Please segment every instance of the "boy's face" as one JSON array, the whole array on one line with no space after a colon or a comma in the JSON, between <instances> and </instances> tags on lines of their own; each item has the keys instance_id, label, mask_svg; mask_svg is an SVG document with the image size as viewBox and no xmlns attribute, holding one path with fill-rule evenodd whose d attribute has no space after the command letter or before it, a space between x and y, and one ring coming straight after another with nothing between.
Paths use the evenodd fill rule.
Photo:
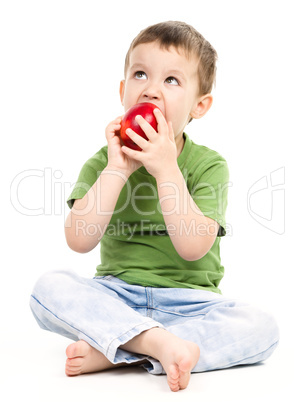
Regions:
<instances>
[{"instance_id":1,"label":"boy's face","mask_svg":"<svg viewBox=\"0 0 294 402\"><path fill-rule=\"evenodd\" d=\"M152 42L145 44L141 44L135 47L131 53L127 70L125 80L121 82L120 91L121 99L126 111L134 105L141 102L152 102L161 109L167 121L171 121L173 126L176 142L181 140L184 129L191 117L197 117L197 110L200 100L198 96L198 89L197 62L196 57L187 58L182 50L178 51L172 46L168 50L160 48L158 43Z\"/></svg>"}]
</instances>

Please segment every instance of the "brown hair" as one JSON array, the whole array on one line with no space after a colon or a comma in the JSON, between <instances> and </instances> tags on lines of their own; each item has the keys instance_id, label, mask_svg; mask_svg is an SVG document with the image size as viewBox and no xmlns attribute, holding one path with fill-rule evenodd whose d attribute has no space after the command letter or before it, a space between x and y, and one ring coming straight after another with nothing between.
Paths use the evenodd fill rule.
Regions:
<instances>
[{"instance_id":1,"label":"brown hair","mask_svg":"<svg viewBox=\"0 0 294 402\"><path fill-rule=\"evenodd\" d=\"M192 55L196 56L198 61L196 68L198 67L199 89L199 95L204 95L210 93L215 82L217 54L215 50L207 40L193 27L183 22L175 21L167 21L150 26L140 32L132 42L125 58L125 76L129 65L130 55L133 49L140 44L153 42L157 41L162 48L167 49L171 46L174 46L177 50L182 49L184 50L188 58Z\"/></svg>"}]
</instances>

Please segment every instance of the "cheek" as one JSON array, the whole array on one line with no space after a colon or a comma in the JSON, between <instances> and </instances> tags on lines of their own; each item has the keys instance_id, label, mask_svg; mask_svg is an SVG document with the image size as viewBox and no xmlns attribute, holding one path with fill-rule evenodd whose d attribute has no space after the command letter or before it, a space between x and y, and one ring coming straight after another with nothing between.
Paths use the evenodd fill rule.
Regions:
<instances>
[{"instance_id":1,"label":"cheek","mask_svg":"<svg viewBox=\"0 0 294 402\"><path fill-rule=\"evenodd\" d=\"M188 115L190 111L185 105L184 102L179 102L174 109L173 115L171 117L174 121L181 125L187 118Z\"/></svg>"},{"instance_id":2,"label":"cheek","mask_svg":"<svg viewBox=\"0 0 294 402\"><path fill-rule=\"evenodd\" d=\"M167 119L172 121L175 134L176 135L183 131L185 128L190 118L189 116L190 110L189 112L187 108L184 107L180 107L182 108L176 108L171 116L167 116Z\"/></svg>"},{"instance_id":3,"label":"cheek","mask_svg":"<svg viewBox=\"0 0 294 402\"><path fill-rule=\"evenodd\" d=\"M136 85L132 85L131 83L127 83L125 87L124 98L124 104L125 110L129 109L132 106L136 103L137 103L138 91L138 89Z\"/></svg>"}]
</instances>

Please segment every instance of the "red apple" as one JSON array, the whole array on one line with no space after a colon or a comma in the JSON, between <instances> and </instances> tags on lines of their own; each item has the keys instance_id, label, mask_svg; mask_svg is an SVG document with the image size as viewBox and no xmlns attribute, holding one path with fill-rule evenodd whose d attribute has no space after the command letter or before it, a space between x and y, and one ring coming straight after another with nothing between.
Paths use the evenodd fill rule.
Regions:
<instances>
[{"instance_id":1,"label":"red apple","mask_svg":"<svg viewBox=\"0 0 294 402\"><path fill-rule=\"evenodd\" d=\"M154 109L158 108L157 106L151 103L139 103L128 109L123 118L121 124L120 135L122 140L125 145L132 149L141 151L141 148L129 138L125 131L130 128L134 131L139 135L145 139L148 140L148 139L144 132L134 118L138 115L140 115L155 129L153 130L157 131L157 121L153 113Z\"/></svg>"}]
</instances>

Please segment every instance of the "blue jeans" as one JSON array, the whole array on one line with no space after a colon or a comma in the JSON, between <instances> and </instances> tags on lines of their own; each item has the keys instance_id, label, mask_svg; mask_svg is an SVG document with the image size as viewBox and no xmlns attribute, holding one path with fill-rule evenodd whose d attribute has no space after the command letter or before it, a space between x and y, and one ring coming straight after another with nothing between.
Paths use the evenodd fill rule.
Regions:
<instances>
[{"instance_id":1,"label":"blue jeans","mask_svg":"<svg viewBox=\"0 0 294 402\"><path fill-rule=\"evenodd\" d=\"M101 352L113 363L131 363L145 361L143 367L152 374L165 374L160 362L150 357L125 351L119 347L146 330L156 327L164 328L179 337L197 343L200 348L200 358L192 372L198 372L226 368L231 366L256 363L268 359L278 344L279 332L275 321L271 315L245 303L239 302L208 291L177 288L159 288L130 285L114 276L96 277L88 280L68 271L58 271L45 274L37 282L32 293L30 304L33 313L41 328L58 333L74 340L84 340Z\"/></svg>"}]
</instances>

